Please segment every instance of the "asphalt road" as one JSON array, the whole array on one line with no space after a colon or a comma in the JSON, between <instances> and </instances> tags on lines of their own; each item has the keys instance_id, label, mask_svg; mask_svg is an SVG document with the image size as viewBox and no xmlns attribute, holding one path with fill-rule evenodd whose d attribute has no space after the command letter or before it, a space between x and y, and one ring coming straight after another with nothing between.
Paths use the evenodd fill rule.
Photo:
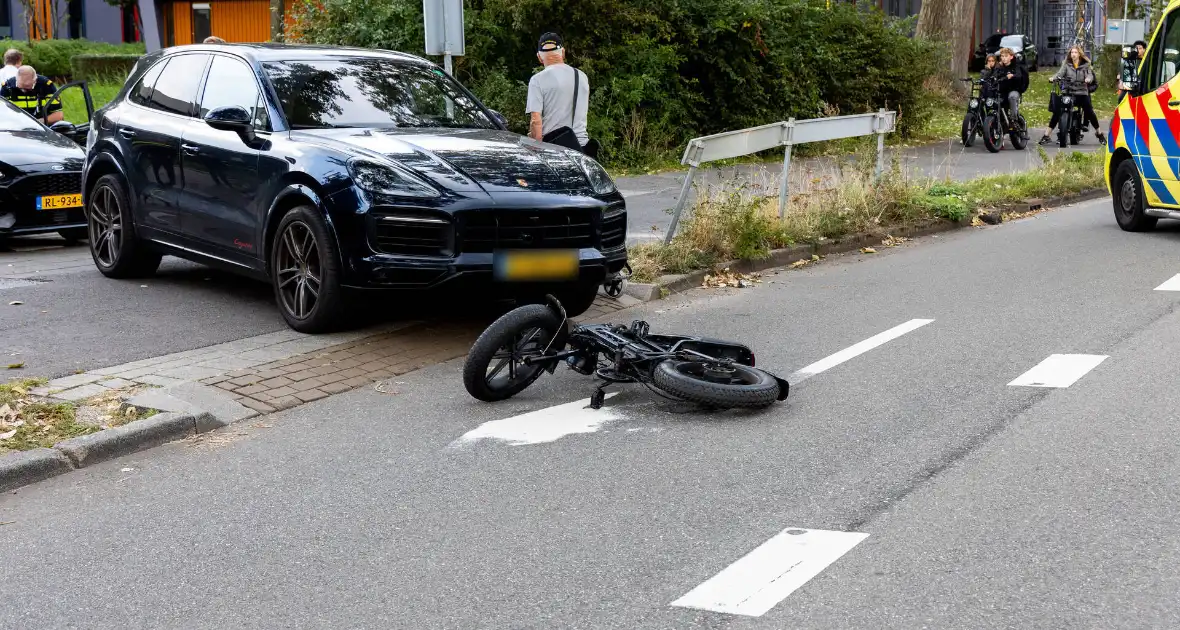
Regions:
<instances>
[{"instance_id":1,"label":"asphalt road","mask_svg":"<svg viewBox=\"0 0 1180 630\"><path fill-rule=\"evenodd\" d=\"M95 269L86 246L66 248L56 235L15 239L0 254L0 364L25 363L25 374L50 378L269 333L287 328L274 305L272 292L266 285L167 257L158 276L145 281L117 281L104 278ZM967 150L951 142L902 151L905 167L927 174L964 179L991 172L1024 170L1039 163L1036 151L1006 151L993 155L978 145ZM622 178L617 183L628 199L631 242L662 236L669 223L684 173ZM777 186L778 166L745 166L729 169L702 169L697 178L704 187L721 182L745 181ZM797 160L791 170L802 179L831 172L833 160ZM373 315L388 321L408 317L404 301ZM446 303L417 305L434 317L450 312Z\"/></svg>"},{"instance_id":2,"label":"asphalt road","mask_svg":"<svg viewBox=\"0 0 1180 630\"><path fill-rule=\"evenodd\" d=\"M786 376L810 365L814 376L796 383L789 401L763 412L710 414L677 407L636 388L624 389L600 413L555 407L588 396L593 382L563 369L505 404L478 404L461 389L461 361L434 366L377 388L336 396L189 443L174 444L37 484L0 498L0 566L5 567L0 627L175 628L814 628L1177 627L1180 541L1171 530L1180 515L1175 349L1180 346L1180 294L1154 289L1180 272L1180 228L1171 223L1148 235L1117 230L1108 198L999 226L950 234L767 277L765 283L742 290L699 290L624 313L649 320L656 331L686 331L747 341L756 348L760 365ZM868 535L759 614L735 614L671 605L769 540L819 535L807 529ZM733 592L718 599L747 607L799 551L763 552L726 579ZM1009 384L1056 353L1107 357L1063 388L1024 387ZM822 360L871 338L876 346L839 362ZM543 416L524 432L520 413ZM809 552L821 557L833 546L819 542ZM533 441L517 445L476 435Z\"/></svg>"}]
</instances>

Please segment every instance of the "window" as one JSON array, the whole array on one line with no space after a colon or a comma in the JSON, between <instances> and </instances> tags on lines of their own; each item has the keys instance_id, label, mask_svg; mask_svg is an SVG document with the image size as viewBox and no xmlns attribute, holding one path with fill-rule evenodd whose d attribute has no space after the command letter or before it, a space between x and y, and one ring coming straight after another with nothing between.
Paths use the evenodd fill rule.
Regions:
<instances>
[{"instance_id":1,"label":"window","mask_svg":"<svg viewBox=\"0 0 1180 630\"><path fill-rule=\"evenodd\" d=\"M200 43L212 34L211 27L211 13L210 4L206 3L197 4L195 2L192 6L192 15L193 43Z\"/></svg>"},{"instance_id":2,"label":"window","mask_svg":"<svg viewBox=\"0 0 1180 630\"><path fill-rule=\"evenodd\" d=\"M292 128L372 127L391 128L462 128L495 129L495 124L482 110L479 103L463 92L458 84L442 72L426 66L398 62L387 58L344 58L324 60L265 62L263 68L276 93L281 107Z\"/></svg>"},{"instance_id":3,"label":"window","mask_svg":"<svg viewBox=\"0 0 1180 630\"><path fill-rule=\"evenodd\" d=\"M1157 39L1149 53L1149 57L1144 66L1146 74L1142 83L1143 92L1153 91L1167 83L1177 74L1178 64L1180 64L1180 11L1174 11L1167 15L1163 29L1163 36Z\"/></svg>"},{"instance_id":4,"label":"window","mask_svg":"<svg viewBox=\"0 0 1180 630\"><path fill-rule=\"evenodd\" d=\"M218 55L213 58L201 103L199 116L203 118L212 110L225 106L239 106L254 115L257 123L257 108L260 94L254 72L246 63L223 55Z\"/></svg>"},{"instance_id":5,"label":"window","mask_svg":"<svg viewBox=\"0 0 1180 630\"><path fill-rule=\"evenodd\" d=\"M132 102L146 107L150 106L151 97L153 86L160 75L165 65L169 64L169 60L164 60L151 67L141 78L132 89L128 97Z\"/></svg>"},{"instance_id":6,"label":"window","mask_svg":"<svg viewBox=\"0 0 1180 630\"><path fill-rule=\"evenodd\" d=\"M8 38L12 36L12 32L11 17L9 3L5 0L0 0L0 38Z\"/></svg>"},{"instance_id":7,"label":"window","mask_svg":"<svg viewBox=\"0 0 1180 630\"><path fill-rule=\"evenodd\" d=\"M189 54L174 57L169 61L167 70L156 83L153 89L150 108L180 115L193 116L197 93L209 56L205 54Z\"/></svg>"}]
</instances>

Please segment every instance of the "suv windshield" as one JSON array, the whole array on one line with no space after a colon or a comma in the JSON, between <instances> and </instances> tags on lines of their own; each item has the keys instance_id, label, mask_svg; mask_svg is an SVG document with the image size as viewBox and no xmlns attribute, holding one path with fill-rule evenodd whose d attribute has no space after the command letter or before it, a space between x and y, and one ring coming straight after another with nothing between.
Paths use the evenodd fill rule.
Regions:
<instances>
[{"instance_id":1,"label":"suv windshield","mask_svg":"<svg viewBox=\"0 0 1180 630\"><path fill-rule=\"evenodd\" d=\"M1002 48L1006 47L1016 52L1021 52L1024 48L1022 35L1009 35L1002 38L999 43L999 47Z\"/></svg>"},{"instance_id":2,"label":"suv windshield","mask_svg":"<svg viewBox=\"0 0 1180 630\"><path fill-rule=\"evenodd\" d=\"M267 62L262 65L280 101L281 107L292 129L301 129L343 127L496 128L495 123L450 79L440 71L431 68L402 63L390 59L348 58L339 59Z\"/></svg>"},{"instance_id":3,"label":"suv windshield","mask_svg":"<svg viewBox=\"0 0 1180 630\"><path fill-rule=\"evenodd\" d=\"M5 102L0 105L0 131L34 131L43 129L41 125L30 116L17 108Z\"/></svg>"}]
</instances>

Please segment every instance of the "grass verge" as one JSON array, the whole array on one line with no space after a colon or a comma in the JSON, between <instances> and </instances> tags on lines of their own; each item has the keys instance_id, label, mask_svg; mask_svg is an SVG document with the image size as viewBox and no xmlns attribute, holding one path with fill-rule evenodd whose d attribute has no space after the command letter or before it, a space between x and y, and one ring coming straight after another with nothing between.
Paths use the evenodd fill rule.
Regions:
<instances>
[{"instance_id":1,"label":"grass verge","mask_svg":"<svg viewBox=\"0 0 1180 630\"><path fill-rule=\"evenodd\" d=\"M113 391L74 404L66 402L51 402L33 395L32 390L47 383L46 379L22 379L0 385L0 455L12 452L52 446L64 440L85 435L152 416L157 412L124 405L123 400L129 392Z\"/></svg>"},{"instance_id":2,"label":"grass verge","mask_svg":"<svg viewBox=\"0 0 1180 630\"><path fill-rule=\"evenodd\" d=\"M1043 163L1036 169L1019 173L992 175L961 183L944 180L912 179L902 173L896 158L888 171L877 181L872 172L875 156L863 151L834 177L813 179L824 184L791 195L782 219L778 215L778 192L747 179L737 184L728 182L701 193L670 244L646 243L628 249L634 282L651 282L666 274L682 274L734 260L756 260L768 257L773 249L864 233L878 234L887 239L889 232L932 219L963 220L982 209L1029 198L1057 196L1103 186L1103 154L1099 152L1066 152L1050 158L1042 148L1036 147Z\"/></svg>"},{"instance_id":3,"label":"grass verge","mask_svg":"<svg viewBox=\"0 0 1180 630\"><path fill-rule=\"evenodd\" d=\"M30 395L31 389L46 384L43 379L26 379L0 385L0 454L43 447L50 447L60 441L98 431L99 427L79 424L76 419L74 405L67 403L51 403L39 401Z\"/></svg>"}]
</instances>

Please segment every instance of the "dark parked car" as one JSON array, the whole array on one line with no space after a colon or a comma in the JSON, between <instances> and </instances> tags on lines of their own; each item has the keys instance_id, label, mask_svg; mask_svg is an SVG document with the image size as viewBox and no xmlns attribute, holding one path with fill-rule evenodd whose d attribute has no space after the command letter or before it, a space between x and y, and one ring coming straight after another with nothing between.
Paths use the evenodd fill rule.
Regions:
<instances>
[{"instance_id":1,"label":"dark parked car","mask_svg":"<svg viewBox=\"0 0 1180 630\"><path fill-rule=\"evenodd\" d=\"M998 51L1005 47L1013 50L1016 54L1017 59L1022 59L1030 72L1036 72L1039 66L1038 51L1031 38L1027 35L1017 34L997 33L990 36L979 45L974 52L970 69L977 72L985 66L987 56L993 54L998 55Z\"/></svg>"},{"instance_id":2,"label":"dark parked car","mask_svg":"<svg viewBox=\"0 0 1180 630\"><path fill-rule=\"evenodd\" d=\"M84 141L87 127L85 123L77 125L62 120L49 127L0 97L0 239L10 236L57 232L68 241L75 242L86 238L86 223L82 202L82 175L85 153L79 143Z\"/></svg>"},{"instance_id":3,"label":"dark parked car","mask_svg":"<svg viewBox=\"0 0 1180 630\"><path fill-rule=\"evenodd\" d=\"M625 265L626 208L623 198L601 165L583 154L508 132L501 117L431 62L406 54L350 48L252 44L178 46L142 56L119 95L94 115L84 177L92 256L101 273L118 278L154 273L163 255L172 255L271 281L281 313L295 330L321 333L339 321L346 289L435 290L539 300L548 292L556 293L573 316L588 309L602 281Z\"/></svg>"}]
</instances>

